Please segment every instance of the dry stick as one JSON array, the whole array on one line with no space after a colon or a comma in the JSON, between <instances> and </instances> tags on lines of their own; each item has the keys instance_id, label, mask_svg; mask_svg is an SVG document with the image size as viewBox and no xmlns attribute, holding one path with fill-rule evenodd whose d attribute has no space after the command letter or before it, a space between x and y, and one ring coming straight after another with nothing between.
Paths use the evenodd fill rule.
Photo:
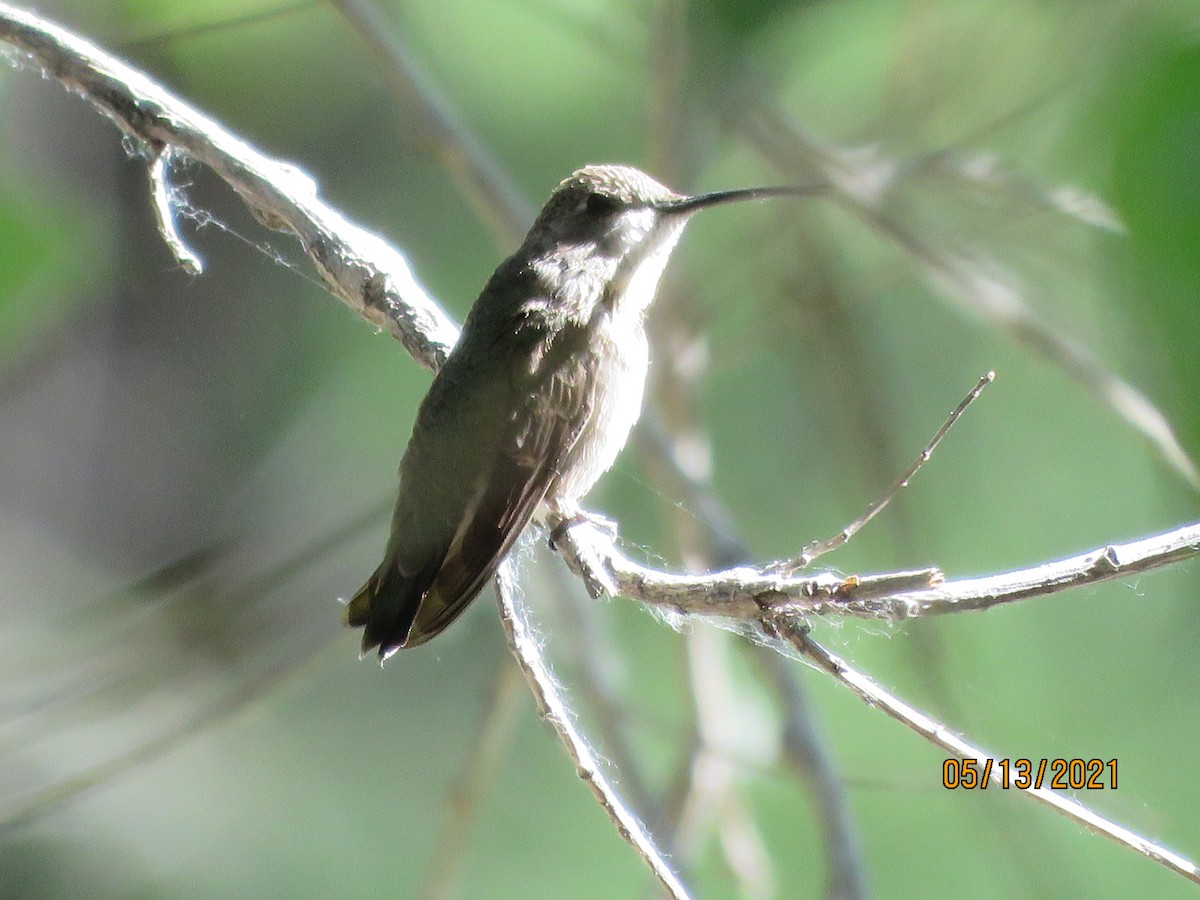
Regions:
<instances>
[{"instance_id":1,"label":"dry stick","mask_svg":"<svg viewBox=\"0 0 1200 900\"><path fill-rule=\"evenodd\" d=\"M763 619L764 629L769 636L785 642L819 667L852 690L871 707L880 709L927 740L960 759L976 761L988 775L989 783L1001 785L996 766L984 768L994 757L960 738L944 725L920 712L883 688L811 639L804 627L789 619L783 620L768 616ZM1035 799L1095 833L1108 837L1118 843L1131 848L1194 882L1200 883L1200 869L1189 860L1164 848L1093 812L1075 801L1042 787L1030 787L1021 789Z\"/></svg>"},{"instance_id":2,"label":"dry stick","mask_svg":"<svg viewBox=\"0 0 1200 900\"><path fill-rule=\"evenodd\" d=\"M985 387L995 379L995 371L990 371L981 377L973 388L952 411L907 471L887 488L882 496L868 506L864 513L831 539L810 543L797 557L775 564L774 568L785 573L791 573L805 568L821 556L842 546L878 515L910 481L925 463L929 461L933 452L965 411L967 407L979 397Z\"/></svg>"},{"instance_id":3,"label":"dry stick","mask_svg":"<svg viewBox=\"0 0 1200 900\"><path fill-rule=\"evenodd\" d=\"M752 621L765 611L801 616L845 615L893 621L971 610L979 610L1143 572L1200 555L1200 523L1123 544L1112 544L1069 558L1024 569L979 578L945 579L938 569L847 578L830 572L785 577L752 567L737 567L702 575L680 575L651 568L629 558L614 547L610 536L583 521L571 527L557 544L564 559L588 584L597 585L609 581L617 586L617 594L673 613Z\"/></svg>"},{"instance_id":4,"label":"dry stick","mask_svg":"<svg viewBox=\"0 0 1200 900\"><path fill-rule=\"evenodd\" d=\"M28 12L0 3L0 39L26 53L34 65L69 89L87 98L137 144L177 151L204 164L235 190L266 226L295 234L329 290L369 323L391 332L420 364L432 370L440 366L457 338L458 328L418 282L405 257L377 235L354 224L319 198L314 180L297 167L266 156L191 105L171 94L151 78L79 37Z\"/></svg>"},{"instance_id":5,"label":"dry stick","mask_svg":"<svg viewBox=\"0 0 1200 900\"><path fill-rule=\"evenodd\" d=\"M625 806L619 794L606 777L597 758L575 725L563 694L540 649L536 638L526 618L526 608L515 600L515 564L508 558L500 567L496 580L496 589L501 618L510 648L522 668L542 716L555 730L576 767L577 773L615 824L622 838L633 847L647 863L662 889L672 898L688 898L687 892L642 824Z\"/></svg>"}]
</instances>

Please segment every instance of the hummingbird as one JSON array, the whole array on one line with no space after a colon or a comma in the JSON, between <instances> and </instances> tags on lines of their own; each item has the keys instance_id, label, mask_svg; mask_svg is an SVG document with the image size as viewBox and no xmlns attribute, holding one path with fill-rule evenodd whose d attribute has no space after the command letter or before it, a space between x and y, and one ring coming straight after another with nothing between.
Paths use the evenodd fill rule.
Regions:
<instances>
[{"instance_id":1,"label":"hummingbird","mask_svg":"<svg viewBox=\"0 0 1200 900\"><path fill-rule=\"evenodd\" d=\"M496 269L469 312L459 338L420 405L410 440L399 465L399 490L383 562L343 609L346 624L363 628L362 654L377 650L382 661L399 649L421 645L447 628L481 591L538 510L569 520L579 515L579 502L615 461L640 413L649 359L644 319L670 255L692 213L715 204L786 194L812 194L813 187L750 188L688 196L674 192L635 167L591 164L574 172L554 189L518 250Z\"/></svg>"}]
</instances>

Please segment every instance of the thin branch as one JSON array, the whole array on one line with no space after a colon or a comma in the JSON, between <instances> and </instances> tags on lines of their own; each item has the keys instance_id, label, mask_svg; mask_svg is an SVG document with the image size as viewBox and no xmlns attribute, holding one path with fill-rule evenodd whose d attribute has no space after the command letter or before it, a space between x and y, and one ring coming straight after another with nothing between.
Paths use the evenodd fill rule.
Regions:
<instances>
[{"instance_id":1,"label":"thin branch","mask_svg":"<svg viewBox=\"0 0 1200 900\"><path fill-rule=\"evenodd\" d=\"M681 575L650 568L627 557L614 546L610 536L582 520L568 528L557 544L568 564L595 585L608 580L617 585L619 594L673 613L752 621L764 611L801 616L844 615L895 621L990 607L1136 574L1200 555L1200 524L1192 524L1124 544L1114 544L1054 562L984 577L946 580L937 569L845 577L827 571L804 577L775 575L767 568L737 567L703 575Z\"/></svg>"},{"instance_id":2,"label":"thin branch","mask_svg":"<svg viewBox=\"0 0 1200 900\"><path fill-rule=\"evenodd\" d=\"M319 198L315 181L298 167L266 156L140 72L79 37L28 12L0 3L0 39L26 53L31 63L68 88L86 97L135 142L186 154L205 165L237 191L266 226L295 233L329 290L368 322L395 335L416 360L430 370L438 368L457 338L458 328L418 282L405 257L377 235L354 224Z\"/></svg>"},{"instance_id":3,"label":"thin branch","mask_svg":"<svg viewBox=\"0 0 1200 900\"><path fill-rule=\"evenodd\" d=\"M811 639L806 630L791 620L774 619L768 616L762 621L767 634L788 644L821 669L848 687L870 706L879 709L932 743L960 759L976 761L983 772L987 773L990 785L1002 786L998 767L985 767L986 762L995 760L992 755L960 738L944 725L920 712L883 688ZM1091 831L1109 838L1144 855L1194 882L1200 883L1200 869L1189 860L1116 824L1074 801L1045 788L1032 786L1020 789L1036 800Z\"/></svg>"},{"instance_id":4,"label":"thin branch","mask_svg":"<svg viewBox=\"0 0 1200 900\"><path fill-rule=\"evenodd\" d=\"M599 761L576 726L563 694L538 645L538 640L527 621L525 606L516 600L514 566L510 558L502 564L496 579L496 589L501 618L510 648L525 675L542 716L557 733L580 778L586 783L601 806L616 825L619 834L647 864L661 887L669 897L681 900L689 895L645 828L626 807L622 798L603 772Z\"/></svg>"},{"instance_id":5,"label":"thin branch","mask_svg":"<svg viewBox=\"0 0 1200 900\"><path fill-rule=\"evenodd\" d=\"M994 380L995 373L989 370L952 411L906 472L891 484L883 494L869 505L863 514L831 538L823 541L815 541L806 547L797 557L774 564L773 570L791 573L806 568L818 558L843 546L885 509L901 490L906 487L922 466L929 460L941 441L973 401L979 397L985 387Z\"/></svg>"}]
</instances>

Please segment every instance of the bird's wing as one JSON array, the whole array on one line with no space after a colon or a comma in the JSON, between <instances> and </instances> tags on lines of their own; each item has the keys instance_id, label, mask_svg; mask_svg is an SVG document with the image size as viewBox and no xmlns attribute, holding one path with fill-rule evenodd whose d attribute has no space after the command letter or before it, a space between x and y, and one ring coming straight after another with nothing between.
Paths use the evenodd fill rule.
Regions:
<instances>
[{"instance_id":1,"label":"bird's wing","mask_svg":"<svg viewBox=\"0 0 1200 900\"><path fill-rule=\"evenodd\" d=\"M431 638L448 626L486 585L572 457L580 437L595 409L595 384L587 358L587 348L576 345L587 335L559 334L511 418L506 437L473 502L466 510L439 570L416 615L404 646L413 646Z\"/></svg>"},{"instance_id":2,"label":"bird's wing","mask_svg":"<svg viewBox=\"0 0 1200 900\"><path fill-rule=\"evenodd\" d=\"M419 411L417 426L401 464L400 486L389 547L383 563L346 609L350 625L365 625L363 652L379 646L381 656L431 639L458 617L486 584L562 471L595 407L594 386L587 360L587 336L582 327L562 329L547 352L542 331L523 334L524 355L468 354L458 358L474 368L466 372L452 355Z\"/></svg>"}]
</instances>

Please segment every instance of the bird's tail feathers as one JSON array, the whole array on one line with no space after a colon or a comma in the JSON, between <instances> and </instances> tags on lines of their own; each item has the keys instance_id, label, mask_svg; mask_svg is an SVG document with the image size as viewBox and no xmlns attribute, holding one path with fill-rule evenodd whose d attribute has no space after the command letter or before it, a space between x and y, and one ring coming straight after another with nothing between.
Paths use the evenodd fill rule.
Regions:
<instances>
[{"instance_id":1,"label":"bird's tail feathers","mask_svg":"<svg viewBox=\"0 0 1200 900\"><path fill-rule=\"evenodd\" d=\"M437 569L434 565L432 573L419 573L415 576L406 576L389 557L379 567L343 609L343 622L350 627L363 627L362 652L364 656L377 647L382 659L405 645L424 593Z\"/></svg>"}]
</instances>

